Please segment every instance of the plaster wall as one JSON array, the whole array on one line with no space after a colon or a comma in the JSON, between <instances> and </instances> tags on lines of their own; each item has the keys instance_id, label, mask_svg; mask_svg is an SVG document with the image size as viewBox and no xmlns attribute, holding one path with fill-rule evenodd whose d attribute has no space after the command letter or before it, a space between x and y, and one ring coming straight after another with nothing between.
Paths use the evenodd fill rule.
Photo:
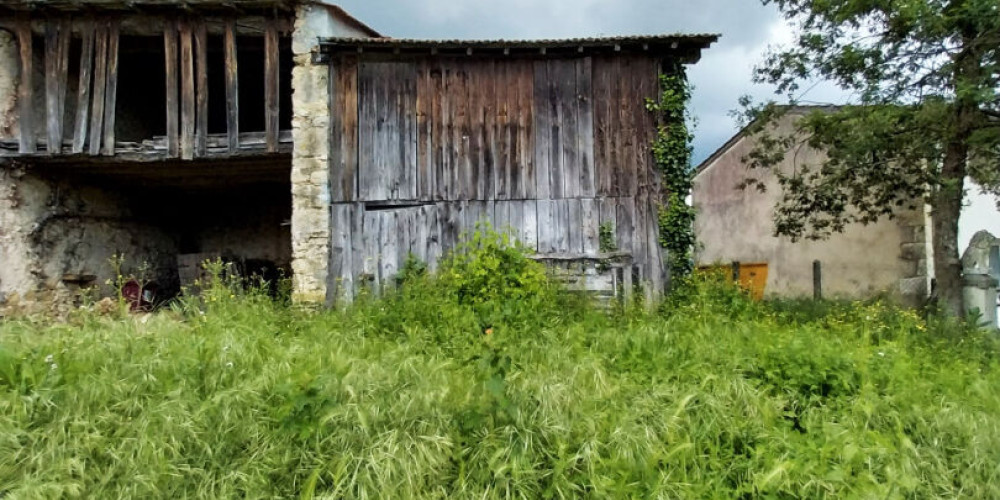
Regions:
<instances>
[{"instance_id":1,"label":"plaster wall","mask_svg":"<svg viewBox=\"0 0 1000 500\"><path fill-rule=\"evenodd\" d=\"M696 257L699 264L728 263L735 261L768 264L768 276L765 295L775 297L813 296L813 260L822 262L823 296L831 298L863 298L885 293L914 305L923 300L927 291L927 245L925 235L925 218L922 210L900 212L895 219L884 218L867 226L855 224L823 241L793 240L774 236L773 218L775 205L782 193L775 176L767 172L749 171L741 159L753 149L754 137L743 137L706 166L695 178L692 199L697 212L695 228L699 246ZM779 167L788 171L801 164L813 164L823 159L823 152L804 147L787 156ZM740 190L735 187L747 176L754 176L768 186L765 194L753 189ZM793 118L789 117L780 125L782 134L791 130Z\"/></svg>"},{"instance_id":2,"label":"plaster wall","mask_svg":"<svg viewBox=\"0 0 1000 500\"><path fill-rule=\"evenodd\" d=\"M94 287L97 295L110 295L113 289L105 283L117 275L109 259L116 254L125 256L125 262L120 271L124 274L142 275L168 286L176 279L176 243L166 231L136 216L129 198L91 185L50 180L13 167L0 170L0 263L0 310L10 312L58 311L74 304L82 288Z\"/></svg>"}]
</instances>

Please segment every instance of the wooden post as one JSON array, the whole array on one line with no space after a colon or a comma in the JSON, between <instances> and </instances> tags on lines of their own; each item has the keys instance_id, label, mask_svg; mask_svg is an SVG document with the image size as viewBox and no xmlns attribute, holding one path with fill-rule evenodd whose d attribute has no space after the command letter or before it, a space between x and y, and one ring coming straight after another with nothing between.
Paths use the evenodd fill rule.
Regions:
<instances>
[{"instance_id":1,"label":"wooden post","mask_svg":"<svg viewBox=\"0 0 1000 500\"><path fill-rule=\"evenodd\" d=\"M195 151L196 156L201 157L205 156L207 152L208 120L208 96L207 55L207 30L204 22L200 21L195 24L194 40L195 44L196 101L197 113L196 112Z\"/></svg>"},{"instance_id":2,"label":"wooden post","mask_svg":"<svg viewBox=\"0 0 1000 500\"><path fill-rule=\"evenodd\" d=\"M88 18L81 26L82 38L77 104L71 153L82 153L87 135L87 123L89 116L91 77L94 47L94 22Z\"/></svg>"},{"instance_id":3,"label":"wooden post","mask_svg":"<svg viewBox=\"0 0 1000 500\"><path fill-rule=\"evenodd\" d=\"M93 87L89 139L89 153L96 156L100 153L103 125L106 87L107 65L108 31L107 22L102 20L97 22L95 48L94 89Z\"/></svg>"},{"instance_id":4,"label":"wooden post","mask_svg":"<svg viewBox=\"0 0 1000 500\"><path fill-rule=\"evenodd\" d=\"M740 261L733 261L731 265L732 273L732 281L738 283L740 279Z\"/></svg>"},{"instance_id":5,"label":"wooden post","mask_svg":"<svg viewBox=\"0 0 1000 500\"><path fill-rule=\"evenodd\" d=\"M227 134L229 153L235 153L239 149L238 100L238 70L235 34L235 20L226 20L224 37L225 51L225 71L227 118Z\"/></svg>"},{"instance_id":6,"label":"wooden post","mask_svg":"<svg viewBox=\"0 0 1000 500\"><path fill-rule=\"evenodd\" d=\"M119 20L113 20L109 22L107 34L107 68L105 96L103 142L101 153L107 156L113 156L115 148L116 101L119 39Z\"/></svg>"},{"instance_id":7,"label":"wooden post","mask_svg":"<svg viewBox=\"0 0 1000 500\"><path fill-rule=\"evenodd\" d=\"M194 159L195 114L196 110L195 91L194 63L192 33L190 21L185 20L180 22L180 63L181 85L181 112L180 155L182 159L187 160Z\"/></svg>"},{"instance_id":8,"label":"wooden post","mask_svg":"<svg viewBox=\"0 0 1000 500\"><path fill-rule=\"evenodd\" d=\"M265 125L267 148L267 152L276 152L278 148L279 118L279 54L277 25L275 20L268 20L265 32Z\"/></svg>"},{"instance_id":9,"label":"wooden post","mask_svg":"<svg viewBox=\"0 0 1000 500\"><path fill-rule=\"evenodd\" d=\"M164 29L166 87L166 147L168 157L173 158L179 156L179 143L178 130L179 126L178 115L178 94L177 61L178 48L177 43L177 31L175 23L167 23Z\"/></svg>"},{"instance_id":10,"label":"wooden post","mask_svg":"<svg viewBox=\"0 0 1000 500\"><path fill-rule=\"evenodd\" d=\"M47 152L51 154L61 153L62 145L66 90L68 75L68 65L69 45L72 34L69 20L61 20L47 20L45 30L45 70L47 143L46 148Z\"/></svg>"},{"instance_id":11,"label":"wooden post","mask_svg":"<svg viewBox=\"0 0 1000 500\"><path fill-rule=\"evenodd\" d=\"M821 261L815 260L813 263L813 282L814 300L822 300L822 274Z\"/></svg>"},{"instance_id":12,"label":"wooden post","mask_svg":"<svg viewBox=\"0 0 1000 500\"><path fill-rule=\"evenodd\" d=\"M21 65L20 83L18 92L19 112L19 126L20 130L19 143L19 153L35 153L37 149L37 142L35 138L34 123L33 94L33 52L30 20L24 19L17 24L17 32Z\"/></svg>"}]
</instances>

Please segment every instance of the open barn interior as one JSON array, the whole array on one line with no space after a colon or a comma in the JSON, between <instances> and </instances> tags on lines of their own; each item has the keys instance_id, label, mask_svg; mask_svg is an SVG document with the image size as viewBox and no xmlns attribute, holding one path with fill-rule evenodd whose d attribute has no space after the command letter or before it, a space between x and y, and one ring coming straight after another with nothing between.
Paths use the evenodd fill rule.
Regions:
<instances>
[{"instance_id":1,"label":"open barn interior","mask_svg":"<svg viewBox=\"0 0 1000 500\"><path fill-rule=\"evenodd\" d=\"M40 260L39 270L47 282L61 281L64 286L98 290L104 297L115 292L107 283L120 275L155 284L156 301L168 300L202 276L202 262L219 259L233 264L232 269L244 277L259 276L273 283L290 275L291 249L290 217L291 211L290 159L286 154L237 161L129 163L91 165L43 165L32 169L21 185L33 192L39 212L33 243ZM112 261L120 255L120 270Z\"/></svg>"}]
</instances>

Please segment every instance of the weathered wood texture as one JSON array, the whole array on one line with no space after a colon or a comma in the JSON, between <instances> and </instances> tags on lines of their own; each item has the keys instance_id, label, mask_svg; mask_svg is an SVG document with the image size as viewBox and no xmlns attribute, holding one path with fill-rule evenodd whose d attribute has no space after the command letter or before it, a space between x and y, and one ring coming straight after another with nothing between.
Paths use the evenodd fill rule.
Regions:
<instances>
[{"instance_id":1,"label":"weathered wood texture","mask_svg":"<svg viewBox=\"0 0 1000 500\"><path fill-rule=\"evenodd\" d=\"M593 257L609 250L600 248L600 226L611 226L618 250L630 254L629 281L633 274L655 292L663 288L663 265L657 234L658 179L650 150L656 126L644 103L656 95L659 61L642 56L517 59L476 57L368 58L364 55L339 56L331 62L331 195L333 202L331 268L331 294L349 297L361 287L389 285L410 252L434 266L479 221L489 221L496 229L508 231L540 255Z\"/></svg>"}]
</instances>

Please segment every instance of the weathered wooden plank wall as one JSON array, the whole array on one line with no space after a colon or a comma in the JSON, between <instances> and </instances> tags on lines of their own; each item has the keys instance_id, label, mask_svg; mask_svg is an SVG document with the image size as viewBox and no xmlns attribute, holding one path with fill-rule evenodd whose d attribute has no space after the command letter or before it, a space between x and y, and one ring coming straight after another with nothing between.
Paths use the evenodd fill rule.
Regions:
<instances>
[{"instance_id":1,"label":"weathered wooden plank wall","mask_svg":"<svg viewBox=\"0 0 1000 500\"><path fill-rule=\"evenodd\" d=\"M433 266L480 220L511 233L541 255L592 256L600 255L600 225L612 226L618 250L632 254L635 274L654 291L662 289L664 269L657 236L658 179L650 150L656 125L644 102L656 95L659 60L640 56L615 56L556 58L419 57L379 58L362 55L340 55L331 60L331 197L333 201L330 290L335 297L352 296L361 286L390 284L410 252Z\"/></svg>"}]
</instances>

